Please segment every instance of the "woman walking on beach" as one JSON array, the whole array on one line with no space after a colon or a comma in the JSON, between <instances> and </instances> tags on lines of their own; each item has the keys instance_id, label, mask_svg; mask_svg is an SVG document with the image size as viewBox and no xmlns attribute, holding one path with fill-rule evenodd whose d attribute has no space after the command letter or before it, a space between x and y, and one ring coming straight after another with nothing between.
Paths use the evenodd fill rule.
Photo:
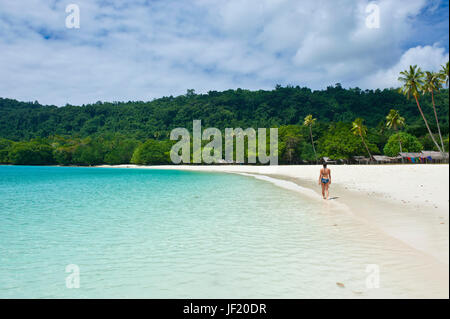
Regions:
<instances>
[{"instance_id":1,"label":"woman walking on beach","mask_svg":"<svg viewBox=\"0 0 450 319\"><path fill-rule=\"evenodd\" d=\"M329 195L329 186L331 183L331 172L329 168L327 168L327 164L325 163L320 171L319 180L319 185L321 185L322 189L322 193L323 199L328 199Z\"/></svg>"}]
</instances>

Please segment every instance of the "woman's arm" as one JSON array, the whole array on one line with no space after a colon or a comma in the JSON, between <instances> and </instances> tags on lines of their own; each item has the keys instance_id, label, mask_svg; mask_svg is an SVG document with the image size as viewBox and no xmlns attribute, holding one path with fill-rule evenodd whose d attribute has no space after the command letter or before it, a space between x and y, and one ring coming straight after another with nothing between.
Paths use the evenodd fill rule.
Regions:
<instances>
[{"instance_id":1,"label":"woman's arm","mask_svg":"<svg viewBox=\"0 0 450 319\"><path fill-rule=\"evenodd\" d=\"M331 176L331 170L329 170L329 183L330 185L332 181Z\"/></svg>"}]
</instances>

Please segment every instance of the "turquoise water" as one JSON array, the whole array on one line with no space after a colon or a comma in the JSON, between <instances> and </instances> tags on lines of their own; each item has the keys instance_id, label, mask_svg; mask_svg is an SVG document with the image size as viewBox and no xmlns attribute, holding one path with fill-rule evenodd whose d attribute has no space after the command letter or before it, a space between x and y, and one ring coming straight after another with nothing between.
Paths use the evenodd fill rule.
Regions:
<instances>
[{"instance_id":1,"label":"turquoise water","mask_svg":"<svg viewBox=\"0 0 450 319\"><path fill-rule=\"evenodd\" d=\"M365 286L366 264L377 264L389 270L383 292L395 296L408 296L413 288L408 287L407 277L403 283L400 275L406 271L402 262L397 269L394 262L405 247L390 245L386 253L386 244L377 232L355 223L350 215L331 209L320 202L309 201L296 193L253 178L230 174L188 172L171 170L126 169L110 168L35 167L0 166L0 298L31 298L107 298L111 297L134 298L279 298L372 296ZM66 288L66 265L79 266L80 288ZM345 282L347 289L338 288L335 282Z\"/></svg>"}]
</instances>

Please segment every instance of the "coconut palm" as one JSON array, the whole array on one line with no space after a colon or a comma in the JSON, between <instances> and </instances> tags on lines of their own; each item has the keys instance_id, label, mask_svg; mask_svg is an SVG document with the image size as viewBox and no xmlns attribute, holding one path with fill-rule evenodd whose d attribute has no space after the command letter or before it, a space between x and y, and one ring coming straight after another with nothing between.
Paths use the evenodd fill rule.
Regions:
<instances>
[{"instance_id":1,"label":"coconut palm","mask_svg":"<svg viewBox=\"0 0 450 319\"><path fill-rule=\"evenodd\" d=\"M446 85L447 89L449 86L449 62L445 63L447 64L441 66L442 68L440 72L439 72L441 79L442 83Z\"/></svg>"},{"instance_id":2,"label":"coconut palm","mask_svg":"<svg viewBox=\"0 0 450 319\"><path fill-rule=\"evenodd\" d=\"M393 109L391 109L389 113L386 117L386 126L390 129L392 129L397 133L399 129L405 125L405 118L401 117L398 111ZM402 144L401 139L399 134L399 148L401 154L402 152ZM402 163L403 161L403 156L402 158Z\"/></svg>"},{"instance_id":3,"label":"coconut palm","mask_svg":"<svg viewBox=\"0 0 450 319\"><path fill-rule=\"evenodd\" d=\"M426 119L423 112L419 102L420 92L424 83L424 74L421 69L414 65L415 66L410 66L409 70L402 71L398 80L404 84L399 90L399 92L407 96L409 100L411 94L415 99L416 103L420 113L424 121L430 136L432 140L438 149L438 150L442 152L440 147L436 141L433 135Z\"/></svg>"},{"instance_id":4,"label":"coconut palm","mask_svg":"<svg viewBox=\"0 0 450 319\"><path fill-rule=\"evenodd\" d=\"M364 138L367 134L367 128L363 123L364 120L362 118L358 118L353 121L351 131L352 129L353 134L358 135L361 137L363 145L364 145L368 153L371 160L373 160L373 157L369 150Z\"/></svg>"},{"instance_id":5,"label":"coconut palm","mask_svg":"<svg viewBox=\"0 0 450 319\"><path fill-rule=\"evenodd\" d=\"M304 120L304 125L309 127L310 136L313 149L316 161L317 164L317 157L315 148L314 143L312 132L312 126L315 124L316 120L311 114L309 115L307 115Z\"/></svg>"},{"instance_id":6,"label":"coconut palm","mask_svg":"<svg viewBox=\"0 0 450 319\"><path fill-rule=\"evenodd\" d=\"M444 145L442 136L438 119L434 98L434 92L437 91L442 88L442 75L439 73L431 72L427 71L425 74L425 82L422 89L423 89L423 94L430 93L431 93L432 103L433 108L437 126L441 144L442 150L443 152L444 148Z\"/></svg>"}]
</instances>

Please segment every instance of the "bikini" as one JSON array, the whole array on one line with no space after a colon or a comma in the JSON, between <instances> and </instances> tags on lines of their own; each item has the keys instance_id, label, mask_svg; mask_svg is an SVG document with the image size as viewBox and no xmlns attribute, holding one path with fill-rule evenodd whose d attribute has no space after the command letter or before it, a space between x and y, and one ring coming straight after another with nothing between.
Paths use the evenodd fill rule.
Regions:
<instances>
[{"instance_id":1,"label":"bikini","mask_svg":"<svg viewBox=\"0 0 450 319\"><path fill-rule=\"evenodd\" d=\"M327 178L322 178L322 180L321 180L323 184L327 184L329 181L329 179Z\"/></svg>"}]
</instances>

